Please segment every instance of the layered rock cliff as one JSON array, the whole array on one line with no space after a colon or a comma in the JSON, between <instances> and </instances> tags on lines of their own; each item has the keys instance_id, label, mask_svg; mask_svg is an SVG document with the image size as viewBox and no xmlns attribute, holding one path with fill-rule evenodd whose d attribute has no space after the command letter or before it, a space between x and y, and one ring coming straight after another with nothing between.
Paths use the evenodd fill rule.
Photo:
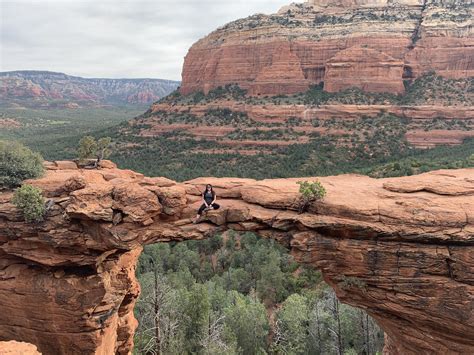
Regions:
<instances>
[{"instance_id":1,"label":"layered rock cliff","mask_svg":"<svg viewBox=\"0 0 474 355\"><path fill-rule=\"evenodd\" d=\"M200 90L207 92L216 87L234 83L249 91L253 95L268 95L291 94L304 91L312 85L324 82L325 89L332 91L353 87L358 87L366 91L403 93L403 80L410 80L432 70L448 78L465 78L474 76L474 65L471 59L474 55L472 22L473 6L471 2L458 0L346 0L336 1L314 0L303 4L292 4L271 15L258 14L225 25L194 44L187 54L183 68L181 92L185 94Z\"/></svg>"},{"instance_id":2,"label":"layered rock cliff","mask_svg":"<svg viewBox=\"0 0 474 355\"><path fill-rule=\"evenodd\" d=\"M118 169L106 161L101 170L80 170L71 162L49 163L45 178L28 182L42 188L46 197L53 202L46 220L39 224L25 224L11 202L12 192L2 191L0 198L0 340L17 340L32 343L44 354L130 354L136 321L133 316L133 307L140 290L133 272L143 244L205 238L212 234L229 228L254 232L263 237L274 238L291 250L297 261L318 267L342 301L364 309L377 320L387 334L386 352L390 354L465 354L474 352L473 314L474 294L474 213L474 169L440 171L404 178L375 180L358 174L320 178L328 193L324 201L312 204L307 213L297 214L299 197L297 179L262 180L202 178L180 184L164 178L149 178L131 171ZM191 218L199 204L199 194L205 183L214 184L223 209L209 213L200 224L193 224Z\"/></svg>"},{"instance_id":3,"label":"layered rock cliff","mask_svg":"<svg viewBox=\"0 0 474 355\"><path fill-rule=\"evenodd\" d=\"M347 135L360 137L361 131L365 130L364 124L373 130L374 126L370 123L370 118L379 118L387 114L393 115L391 121L403 120L405 124L400 129L400 133L407 143L418 148L425 148L440 145L459 145L467 138L474 137L474 106L445 106L436 104L415 106L407 105L375 104L328 104L313 106L302 104L276 103L272 102L252 103L224 99L202 103L179 104L157 103L153 105L149 114L131 121L131 125L142 129L139 134L146 137L158 137L164 132L183 132L196 139L206 139L222 146L232 146L240 148L247 146L277 146L283 143L287 145L309 142L315 133L330 136L333 144L346 146L349 152L355 143L347 144L342 137ZM282 131L276 138L269 135L266 140L254 134L255 130L266 131ZM232 115L245 114L248 119L237 123L228 121L225 110ZM206 120L213 115L219 120L210 125ZM235 132L248 132L247 139L243 139ZM373 82L367 86L378 85ZM370 141L370 134L365 141Z\"/></svg>"},{"instance_id":4,"label":"layered rock cliff","mask_svg":"<svg viewBox=\"0 0 474 355\"><path fill-rule=\"evenodd\" d=\"M43 71L13 71L13 72L0 72L0 104L4 105L19 104L23 106L40 107L67 107L72 108L80 106L98 106L108 104L120 105L135 104L149 104L165 96L178 87L179 82L156 79L119 79L83 78L59 73Z\"/></svg>"},{"instance_id":5,"label":"layered rock cliff","mask_svg":"<svg viewBox=\"0 0 474 355\"><path fill-rule=\"evenodd\" d=\"M149 111L117 132L120 142L116 158L126 162L131 154L144 165L152 165L154 157L149 147L176 146L172 154L188 159L212 159L230 166L250 165L255 177L267 177L252 167L269 165L261 156L297 161L300 151L308 160L297 167L297 174L323 174L335 171L325 163L330 160L338 168L347 163L345 156L359 168L389 160L399 160L411 154L415 148L424 149L443 145L458 146L474 136L474 40L472 26L473 5L471 1L447 0L315 0L307 3L292 4L271 15L258 14L232 22L216 30L193 45L185 59L181 90L152 105ZM179 162L164 159L163 164L171 171ZM183 153L176 143L184 140L187 146ZM306 172L307 166L321 166L321 170ZM165 150L161 156L170 157Z\"/></svg>"}]
</instances>

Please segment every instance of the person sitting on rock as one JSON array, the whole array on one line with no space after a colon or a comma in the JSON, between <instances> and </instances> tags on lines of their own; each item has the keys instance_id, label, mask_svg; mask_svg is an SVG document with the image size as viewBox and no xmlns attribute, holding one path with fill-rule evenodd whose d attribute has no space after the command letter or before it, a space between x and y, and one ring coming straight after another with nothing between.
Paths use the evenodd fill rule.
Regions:
<instances>
[{"instance_id":1,"label":"person sitting on rock","mask_svg":"<svg viewBox=\"0 0 474 355\"><path fill-rule=\"evenodd\" d=\"M203 213L204 212L206 212L210 210L216 210L220 208L220 206L216 203L215 203L217 198L216 194L213 189L212 185L208 184L205 190L202 194L203 203L200 207L197 214L195 222L197 222Z\"/></svg>"}]
</instances>

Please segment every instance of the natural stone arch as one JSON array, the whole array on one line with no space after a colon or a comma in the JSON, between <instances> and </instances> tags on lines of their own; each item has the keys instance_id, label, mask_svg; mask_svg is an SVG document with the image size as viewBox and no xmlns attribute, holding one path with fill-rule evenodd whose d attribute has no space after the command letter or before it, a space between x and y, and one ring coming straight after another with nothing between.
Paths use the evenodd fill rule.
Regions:
<instances>
[{"instance_id":1,"label":"natural stone arch","mask_svg":"<svg viewBox=\"0 0 474 355\"><path fill-rule=\"evenodd\" d=\"M262 236L274 238L291 249L297 260L318 267L342 301L364 309L376 319L388 335L386 349L390 353L472 353L474 348L473 319L474 286L472 281L474 232L474 169L443 171L405 178L375 180L364 176L350 175L320 178L328 191L326 200L311 207L308 213L299 214L295 211L298 198L297 179L264 180L203 178L179 184L164 178L146 178L134 172L117 169L107 162L102 170L78 170L70 163L50 164L46 178L30 182L40 187L55 203L46 222L36 226L23 223L18 213L9 202L12 192L0 193L0 313L0 340L21 340L35 344L44 354L94 354L127 353L131 350L136 322L133 316L133 306L140 290L133 272L143 244L176 240L201 239L215 232L230 228L253 231ZM208 215L208 223L192 224L190 218L195 213L202 185L209 182L215 185L223 208Z\"/></svg>"}]
</instances>

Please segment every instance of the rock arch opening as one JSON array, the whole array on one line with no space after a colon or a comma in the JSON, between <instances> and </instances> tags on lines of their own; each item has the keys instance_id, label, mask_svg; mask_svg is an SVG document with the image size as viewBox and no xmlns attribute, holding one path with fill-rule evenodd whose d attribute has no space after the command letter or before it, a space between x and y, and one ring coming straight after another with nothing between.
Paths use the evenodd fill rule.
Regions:
<instances>
[{"instance_id":1,"label":"rock arch opening","mask_svg":"<svg viewBox=\"0 0 474 355\"><path fill-rule=\"evenodd\" d=\"M372 318L363 311L340 303L332 289L323 282L320 273L311 267L295 263L288 250L273 240L259 237L250 232L225 231L205 240L171 243L159 243L145 246L137 267L137 277L141 286L141 293L135 307L135 315L138 321L134 349L138 353L218 353L242 351L247 354L257 353L263 348L280 354L297 350L302 353L321 354L336 348L338 352L353 351L370 354L383 351L383 333ZM344 278L344 284L357 283L356 279Z\"/></svg>"}]
</instances>

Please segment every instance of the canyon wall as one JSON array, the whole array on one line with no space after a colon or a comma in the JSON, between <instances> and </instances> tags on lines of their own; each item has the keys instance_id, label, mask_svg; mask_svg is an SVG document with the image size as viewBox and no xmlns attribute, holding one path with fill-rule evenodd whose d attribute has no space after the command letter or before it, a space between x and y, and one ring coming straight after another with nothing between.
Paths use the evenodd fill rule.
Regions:
<instances>
[{"instance_id":1,"label":"canyon wall","mask_svg":"<svg viewBox=\"0 0 474 355\"><path fill-rule=\"evenodd\" d=\"M333 91L357 86L365 91L402 93L404 89L403 81L414 79L429 71L434 71L448 78L465 78L474 76L474 41L472 25L473 5L469 1L453 0L345 0L337 1L315 0L308 3L288 5L273 15L258 14L226 24L194 44L186 56L182 74L181 93L186 94L200 90L207 92L216 87L234 83L247 90L252 95L276 95L300 92L323 81L326 90Z\"/></svg>"},{"instance_id":2,"label":"canyon wall","mask_svg":"<svg viewBox=\"0 0 474 355\"><path fill-rule=\"evenodd\" d=\"M125 105L150 104L167 95L179 86L179 82L159 79L117 79L85 78L47 71L12 71L10 72L0 72L0 104L11 106L20 105L35 108L42 108L59 107L72 108L111 105Z\"/></svg>"},{"instance_id":3,"label":"canyon wall","mask_svg":"<svg viewBox=\"0 0 474 355\"><path fill-rule=\"evenodd\" d=\"M255 232L262 237L274 238L291 250L297 261L317 267L343 302L365 309L383 328L387 335L386 354L465 354L474 352L474 306L474 169L433 172L417 176L376 180L365 176L349 175L319 178L328 191L324 201L311 204L307 213L298 214L298 179L257 180L226 178L201 178L180 184L164 178L148 178L132 171L118 169L106 160L100 170L81 170L72 162L48 163L46 177L28 183L42 188L51 206L46 220L39 224L26 224L10 201L13 192L3 190L0 195L0 341L15 340L35 344L43 354L127 354L131 352L136 321L132 311L140 289L135 277L135 266L143 244L203 238L226 229ZM208 213L200 224L193 224L191 219L200 203L199 193L207 182L215 186L222 208Z\"/></svg>"}]
</instances>

